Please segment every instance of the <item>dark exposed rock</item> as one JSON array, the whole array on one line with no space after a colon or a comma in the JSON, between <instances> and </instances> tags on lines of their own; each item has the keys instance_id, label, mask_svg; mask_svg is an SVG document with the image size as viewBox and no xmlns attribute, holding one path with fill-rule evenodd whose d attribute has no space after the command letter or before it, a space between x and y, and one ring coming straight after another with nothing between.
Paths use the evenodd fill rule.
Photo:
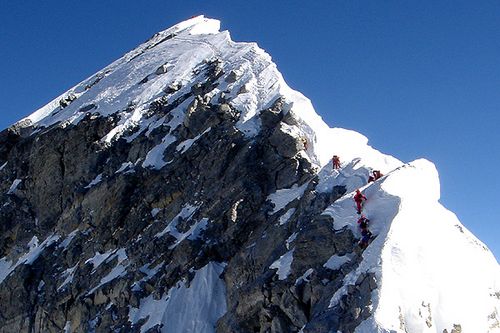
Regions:
<instances>
[{"instance_id":1,"label":"dark exposed rock","mask_svg":"<svg viewBox=\"0 0 500 333\"><path fill-rule=\"evenodd\" d=\"M117 248L127 248L128 261L139 267L154 259L176 264L141 286L145 295L154 291L159 297L193 267L200 267L212 260L227 261L247 252L246 245L265 230L267 218L262 208L267 195L275 191L274 178L281 188L301 179L300 159L285 159L268 144L266 135L248 142L233 126L235 119L217 115L232 113L231 107L222 105L215 113L211 106L196 98L185 125L180 131L187 139L212 126L212 130L164 170L157 172L135 167L133 173L115 173L122 163L129 160L133 147L144 139L129 143L119 139L110 147L101 147L100 140L115 124L113 118L87 117L77 125L61 129L56 126L40 135L24 138L8 131L3 134L5 158L19 177L25 179L21 198L11 198L11 203L0 211L2 219L2 254L11 252L15 244L27 243L35 231L41 241L55 231L63 236L59 243L75 230L74 238L64 248L54 247L54 256L39 258L31 265L22 265L0 285L0 296L4 300L15 293L30 301L19 304L8 301L2 302L2 326L9 329L28 330L36 324L40 331L61 331L70 315L73 331L85 331L98 312L100 320L94 324L104 330L117 325L127 325L127 305L139 303L138 295L130 290L131 284L125 275L108 283L88 294L111 269L119 264L116 259L102 265L92 274L92 265L83 265L79 258L91 258L96 251L102 254ZM245 310L229 301L230 308L236 306L237 317L221 321L220 332L242 326L254 330L260 323L274 332L297 331L307 320L301 301L279 283L267 290L278 288L265 298L261 286L275 275L267 269L269 256L275 252L275 243L266 241L266 245L259 245L260 252L248 272L257 279L245 288L247 300ZM209 243L184 241L173 250L169 249L173 241L169 235L155 241L154 234L162 230L156 219L172 219L185 204L195 200L205 203L196 216L208 216L213 221L204 233L204 237L219 241ZM179 222L178 231L183 232L191 228L192 220L184 219ZM285 240L287 236L281 227L265 231ZM41 294L34 291L41 281L45 283L44 302L39 298ZM62 285L70 269L74 270L71 284ZM134 153L134 159L143 158L148 150L143 149ZM154 220L150 213L153 207L161 209ZM36 270L37 266L54 268L51 272ZM102 180L94 185L88 186L99 174ZM235 278L230 269L226 275L228 282ZM141 235L137 247L129 242ZM239 293L231 299L242 299L243 295ZM264 279L256 277L267 271Z\"/></svg>"},{"instance_id":2,"label":"dark exposed rock","mask_svg":"<svg viewBox=\"0 0 500 333\"><path fill-rule=\"evenodd\" d=\"M59 104L61 108L64 108L71 104L73 101L77 99L77 97L75 94L71 93L70 93L59 100Z\"/></svg>"},{"instance_id":3,"label":"dark exposed rock","mask_svg":"<svg viewBox=\"0 0 500 333\"><path fill-rule=\"evenodd\" d=\"M276 127L273 133L269 139L270 144L275 148L280 155L286 158L291 158L295 156L303 147L299 140L295 137L289 133L288 133L281 127Z\"/></svg>"},{"instance_id":4,"label":"dark exposed rock","mask_svg":"<svg viewBox=\"0 0 500 333\"><path fill-rule=\"evenodd\" d=\"M224 78L223 63L215 58L200 63L193 71L196 83L185 87L173 83L162 90L143 115L154 125L147 129L131 126L120 136L106 143L103 138L121 122L118 115L97 116L95 104L84 105L78 111L86 115L77 125L32 128L28 122L0 132L0 166L7 162L0 174L0 256L18 264L0 285L0 332L59 332L69 329L73 332L139 332L146 319L131 323L129 315L130 307L137 308L147 296L158 301L182 280L189 286L196 271L211 262L227 262L222 276L227 289L227 313L217 322L217 332L299 332L304 326L304 332L350 332L370 314L370 293L376 286L375 277L369 274L362 275L335 307L329 308L330 297L341 285L347 270L355 269L361 260L354 252L356 241L350 229L334 230L332 218L321 213L345 193L346 188L337 186L329 193L317 193L315 189L318 179L311 163L300 151L306 147L293 130L297 120L286 109L285 101L279 97L268 109L259 110L262 128L257 136L247 137L235 127L240 115L229 99L230 93L217 90L220 82L237 83L239 76L233 70ZM269 195L296 185L305 185L304 194L287 203L283 210L275 213ZM160 156L166 163L160 168L142 167L149 153L169 135L175 138ZM283 279L270 266L284 254L294 250L289 274ZM322 266L334 254L353 254L353 259L337 271ZM182 102L188 104L185 117L174 129L170 123ZM186 237L202 219L208 220L197 237ZM162 75L169 69L164 65L144 79L144 83L155 75ZM70 94L59 101L62 109L77 97ZM18 261L32 249L38 249L29 262ZM7 193L15 180L21 180L15 193ZM129 100L126 112L132 112L138 105ZM292 212L285 224L280 219L286 211ZM155 36L156 45L171 38ZM96 76L89 89L103 78L103 74ZM195 207L189 215L181 214L186 207Z\"/></svg>"},{"instance_id":5,"label":"dark exposed rock","mask_svg":"<svg viewBox=\"0 0 500 333\"><path fill-rule=\"evenodd\" d=\"M156 71L155 72L156 75L159 75L167 73L168 69L168 68L167 64L163 64L162 66L158 67Z\"/></svg>"},{"instance_id":6,"label":"dark exposed rock","mask_svg":"<svg viewBox=\"0 0 500 333\"><path fill-rule=\"evenodd\" d=\"M225 80L225 81L229 83L233 83L237 81L238 77L238 73L237 75L236 71L232 70L227 76Z\"/></svg>"},{"instance_id":7,"label":"dark exposed rock","mask_svg":"<svg viewBox=\"0 0 500 333\"><path fill-rule=\"evenodd\" d=\"M175 83L167 86L164 90L165 93L170 94L175 92L179 90L181 86L179 83Z\"/></svg>"}]
</instances>

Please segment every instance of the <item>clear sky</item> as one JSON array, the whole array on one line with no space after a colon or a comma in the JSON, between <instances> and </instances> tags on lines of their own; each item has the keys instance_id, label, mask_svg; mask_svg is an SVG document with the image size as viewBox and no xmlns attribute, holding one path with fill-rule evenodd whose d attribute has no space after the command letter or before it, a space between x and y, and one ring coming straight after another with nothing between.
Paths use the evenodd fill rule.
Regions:
<instances>
[{"instance_id":1,"label":"clear sky","mask_svg":"<svg viewBox=\"0 0 500 333\"><path fill-rule=\"evenodd\" d=\"M96 0L78 1L0 1L0 88L1 112L0 127L4 128L32 112L80 81L96 72L157 32L194 15L202 14L222 20L222 28L230 31L235 41L255 41L271 55L290 86L300 91L311 99L317 111L329 125L358 130L368 137L372 146L405 161L423 157L432 160L440 173L443 204L458 215L463 224L487 245L500 258L499 194L500 134L500 1L294 1L157 1Z\"/></svg>"}]
</instances>

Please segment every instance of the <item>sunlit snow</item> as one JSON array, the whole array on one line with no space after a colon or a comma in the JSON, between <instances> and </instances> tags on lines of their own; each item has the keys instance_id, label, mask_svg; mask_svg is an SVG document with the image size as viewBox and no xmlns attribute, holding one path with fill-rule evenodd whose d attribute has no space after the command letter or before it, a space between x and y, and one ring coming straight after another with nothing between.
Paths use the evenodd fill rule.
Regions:
<instances>
[{"instance_id":1,"label":"sunlit snow","mask_svg":"<svg viewBox=\"0 0 500 333\"><path fill-rule=\"evenodd\" d=\"M368 272L375 273L379 288L372 294L374 314L355 330L359 333L375 332L381 327L398 331L402 322L408 332L441 332L446 329L450 332L454 324L460 324L464 332L489 332L487 317L499 309L499 301L492 296L492 290L499 290L499 270L495 259L488 249L462 226L455 215L439 205L439 179L434 165L426 160L417 160L392 172L384 179L368 186L364 191L368 199L362 212L371 219L370 230L377 236L363 253L363 262L344 278L343 287L333 295L329 306L335 306L347 291L347 286L355 283L360 274ZM325 212L334 218L334 228L350 227L359 238L352 198L348 195L332 205ZM341 262L339 257L328 263L336 268ZM422 303L429 312L429 316L422 316Z\"/></svg>"},{"instance_id":2,"label":"sunlit snow","mask_svg":"<svg viewBox=\"0 0 500 333\"><path fill-rule=\"evenodd\" d=\"M136 323L141 319L146 319L140 329L140 333L145 332L154 327L160 327L159 331L163 333L215 333L215 325L217 321L226 311L226 294L224 282L219 277L223 270L223 265L213 262L211 262L197 271L193 279L188 286L182 282L180 282L172 288L161 298L157 300L151 295L141 300L139 308L129 307L129 319L132 324Z\"/></svg>"},{"instance_id":3,"label":"sunlit snow","mask_svg":"<svg viewBox=\"0 0 500 333\"><path fill-rule=\"evenodd\" d=\"M273 208L272 214L279 211L292 201L301 197L308 185L308 183L306 183L301 186L295 185L288 189L283 189L279 190L274 193L269 195L268 198L274 205L274 210Z\"/></svg>"},{"instance_id":4,"label":"sunlit snow","mask_svg":"<svg viewBox=\"0 0 500 333\"><path fill-rule=\"evenodd\" d=\"M43 242L39 244L38 240L35 236L30 242L28 246L29 249L27 253L24 254L14 263L6 258L5 257L0 259L0 283L2 283L6 277L16 269L20 265L30 265L41 255L44 250L58 240L59 236L53 234L46 238Z\"/></svg>"}]
</instances>

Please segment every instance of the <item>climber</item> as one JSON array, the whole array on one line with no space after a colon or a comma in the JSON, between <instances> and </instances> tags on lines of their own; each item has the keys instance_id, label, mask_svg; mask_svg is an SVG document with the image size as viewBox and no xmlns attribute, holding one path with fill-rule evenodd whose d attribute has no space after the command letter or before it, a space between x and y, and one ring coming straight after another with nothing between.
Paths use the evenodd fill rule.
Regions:
<instances>
[{"instance_id":1,"label":"climber","mask_svg":"<svg viewBox=\"0 0 500 333\"><path fill-rule=\"evenodd\" d=\"M383 176L383 174L378 170L373 170L372 173L373 174L369 177L368 182L376 181L377 180Z\"/></svg>"},{"instance_id":2,"label":"climber","mask_svg":"<svg viewBox=\"0 0 500 333\"><path fill-rule=\"evenodd\" d=\"M361 214L362 208L363 200L367 200L366 196L365 196L361 193L359 189L358 190L357 188L356 193L354 196L354 201L356 202L357 208L357 213L360 214Z\"/></svg>"},{"instance_id":3,"label":"climber","mask_svg":"<svg viewBox=\"0 0 500 333\"><path fill-rule=\"evenodd\" d=\"M300 139L303 145L305 151L306 150L308 149L308 142L306 137L302 136Z\"/></svg>"},{"instance_id":4,"label":"climber","mask_svg":"<svg viewBox=\"0 0 500 333\"><path fill-rule=\"evenodd\" d=\"M362 236L358 244L361 248L366 248L372 236L372 234L368 229L364 229L361 233Z\"/></svg>"},{"instance_id":5,"label":"climber","mask_svg":"<svg viewBox=\"0 0 500 333\"><path fill-rule=\"evenodd\" d=\"M335 155L333 155L332 159L333 169L339 169L341 166L341 164L339 156Z\"/></svg>"},{"instance_id":6,"label":"climber","mask_svg":"<svg viewBox=\"0 0 500 333\"><path fill-rule=\"evenodd\" d=\"M367 230L368 228L368 223L369 225L370 220L363 215L361 215L357 222L361 230Z\"/></svg>"}]
</instances>

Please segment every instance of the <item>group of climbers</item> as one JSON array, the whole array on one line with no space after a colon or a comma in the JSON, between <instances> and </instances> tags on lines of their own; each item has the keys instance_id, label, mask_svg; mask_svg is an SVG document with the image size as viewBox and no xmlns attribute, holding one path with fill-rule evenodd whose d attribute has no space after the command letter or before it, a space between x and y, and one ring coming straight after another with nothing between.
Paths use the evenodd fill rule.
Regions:
<instances>
[{"instance_id":1,"label":"group of climbers","mask_svg":"<svg viewBox=\"0 0 500 333\"><path fill-rule=\"evenodd\" d=\"M354 197L354 201L356 202L357 208L357 213L362 215L358 220L358 224L361 231L361 238L358 243L361 248L366 248L372 236L372 234L368 228L369 223L369 219L362 214L362 210L363 202L367 200L366 196L361 193L358 188ZM381 178L384 175L378 170L373 170L371 174L368 179L368 183L373 182Z\"/></svg>"},{"instance_id":2,"label":"group of climbers","mask_svg":"<svg viewBox=\"0 0 500 333\"><path fill-rule=\"evenodd\" d=\"M372 234L368 227L370 222L370 220L362 213L363 205L367 198L359 189L357 189L353 198L356 204L357 215L361 215L358 220L357 223L361 233L361 238L358 243L359 247L363 249L367 247L372 236ZM373 170L369 176L368 183L377 181L384 175L378 170ZM332 160L332 166L335 171L341 168L340 157L337 155L333 155Z\"/></svg>"},{"instance_id":3,"label":"group of climbers","mask_svg":"<svg viewBox=\"0 0 500 333\"><path fill-rule=\"evenodd\" d=\"M367 197L357 188L354 198L355 204L356 202L357 214L361 215L357 222L359 227L361 231L361 238L357 244L363 249L367 247L372 235L368 227L370 220L366 216L362 214L363 203L367 200Z\"/></svg>"},{"instance_id":4,"label":"group of climbers","mask_svg":"<svg viewBox=\"0 0 500 333\"><path fill-rule=\"evenodd\" d=\"M371 174L368 179L368 183L373 182L381 178L384 175L379 171L381 170L373 170L371 173ZM332 166L334 170L337 170L341 168L341 164L340 157L337 155L333 155L332 160ZM305 146L307 145L305 144L304 144Z\"/></svg>"},{"instance_id":5,"label":"group of climbers","mask_svg":"<svg viewBox=\"0 0 500 333\"><path fill-rule=\"evenodd\" d=\"M358 219L358 225L361 231L361 238L358 243L358 244L361 248L365 248L367 247L369 242L372 235L372 234L368 228L369 222L370 222L368 218L367 219L364 215L360 215L362 216Z\"/></svg>"}]
</instances>

